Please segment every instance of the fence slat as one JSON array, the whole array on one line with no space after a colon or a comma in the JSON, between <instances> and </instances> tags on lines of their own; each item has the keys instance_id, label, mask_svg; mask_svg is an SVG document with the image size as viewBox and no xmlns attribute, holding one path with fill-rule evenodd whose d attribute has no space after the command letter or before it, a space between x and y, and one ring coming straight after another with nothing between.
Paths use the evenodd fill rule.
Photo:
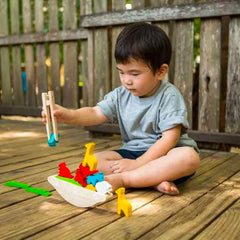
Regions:
<instances>
[{"instance_id":1,"label":"fence slat","mask_svg":"<svg viewBox=\"0 0 240 240\"><path fill-rule=\"evenodd\" d=\"M165 5L169 4L169 0L149 0L150 3L149 3L151 7L161 7Z\"/></svg>"},{"instance_id":2,"label":"fence slat","mask_svg":"<svg viewBox=\"0 0 240 240\"><path fill-rule=\"evenodd\" d=\"M110 65L109 54L108 29L104 28L106 29L98 29L94 30L94 55L95 53L94 62L94 67L95 89L95 103L96 103L103 99L104 95L108 92L110 91ZM107 5L108 1L107 0L97 1L99 0L94 0L94 12L97 13L102 12L106 12L107 10Z\"/></svg>"},{"instance_id":3,"label":"fence slat","mask_svg":"<svg viewBox=\"0 0 240 240\"><path fill-rule=\"evenodd\" d=\"M55 97L55 101L57 104L61 104L61 98L60 79L60 60L59 47L59 43L50 43L50 59L51 67L50 65L51 84L51 88L54 92ZM49 3L49 31L52 32L56 32L59 30L58 21L58 11L57 0L50 0Z\"/></svg>"},{"instance_id":4,"label":"fence slat","mask_svg":"<svg viewBox=\"0 0 240 240\"><path fill-rule=\"evenodd\" d=\"M93 31L89 29L88 34L88 40L86 41L82 41L81 44L81 49L83 58L82 65L83 86L83 106L94 106L95 101L94 100L94 74L93 76L94 68L94 46ZM93 10L93 5L92 0L82 0L81 3L81 14L84 15L88 14L92 14Z\"/></svg>"},{"instance_id":5,"label":"fence slat","mask_svg":"<svg viewBox=\"0 0 240 240\"><path fill-rule=\"evenodd\" d=\"M175 28L174 34L175 38L175 46L174 79L174 83L178 88L182 94L185 100L186 105L188 114L188 120L191 128L192 126L192 97L193 75L193 21L189 20L185 21L180 21L175 23Z\"/></svg>"},{"instance_id":6,"label":"fence slat","mask_svg":"<svg viewBox=\"0 0 240 240\"><path fill-rule=\"evenodd\" d=\"M21 54L20 47L18 46L12 46L12 77L13 97L13 104L16 105L24 105L24 100L23 87L21 73ZM10 2L11 22L11 34L14 34L19 35L20 30L19 25L19 1L15 1L15 3L11 2Z\"/></svg>"},{"instance_id":7,"label":"fence slat","mask_svg":"<svg viewBox=\"0 0 240 240\"><path fill-rule=\"evenodd\" d=\"M135 9L140 9L141 7L141 9L145 7L145 0L133 0L131 1L132 5L132 8Z\"/></svg>"},{"instance_id":8,"label":"fence slat","mask_svg":"<svg viewBox=\"0 0 240 240\"><path fill-rule=\"evenodd\" d=\"M79 106L78 99L78 61L77 63L78 51L77 43L76 41L74 42L68 42L64 43L64 77L63 100L63 105L66 107L76 108ZM63 9L64 7L63 16L63 29L75 29L77 28L76 15L76 0L69 1L67 0L63 0Z\"/></svg>"},{"instance_id":9,"label":"fence slat","mask_svg":"<svg viewBox=\"0 0 240 240\"><path fill-rule=\"evenodd\" d=\"M112 69L112 77L111 75L112 81L112 89L113 89L121 85L118 72L116 68L116 63L114 55L115 49L116 40L119 34L122 30L125 27L121 26L117 26L119 27L113 27L112 30L111 38L112 44L112 53L111 57ZM112 0L112 11L117 11L126 9L125 8L125 0Z\"/></svg>"},{"instance_id":10,"label":"fence slat","mask_svg":"<svg viewBox=\"0 0 240 240\"><path fill-rule=\"evenodd\" d=\"M10 69L9 48L8 47L1 47L0 50L0 62L1 76L2 96L2 103L11 105L12 101L11 92L11 88ZM0 1L0 20L1 24L0 31L0 36L4 36L8 35L8 23L7 0L4 0Z\"/></svg>"},{"instance_id":11,"label":"fence slat","mask_svg":"<svg viewBox=\"0 0 240 240\"><path fill-rule=\"evenodd\" d=\"M228 84L227 96L226 109L226 132L232 132L230 133L240 132L240 63L240 48L239 44L240 34L240 18L236 17L231 19L229 29L229 51L228 74L228 78L227 76Z\"/></svg>"},{"instance_id":12,"label":"fence slat","mask_svg":"<svg viewBox=\"0 0 240 240\"><path fill-rule=\"evenodd\" d=\"M24 45L25 63L25 69L27 77L27 85L26 104L29 106L35 106L36 101L35 96L35 89L34 68L34 61L33 46L29 44ZM22 1L22 8L24 27L24 33L28 33L32 32L32 28L31 23L32 23L31 10L30 0L26 0Z\"/></svg>"},{"instance_id":13,"label":"fence slat","mask_svg":"<svg viewBox=\"0 0 240 240\"><path fill-rule=\"evenodd\" d=\"M221 19L212 19L210 20L201 20L200 55L200 72L199 95L199 130L214 132L219 132L220 101L220 93L221 71L220 67L221 65Z\"/></svg>"},{"instance_id":14,"label":"fence slat","mask_svg":"<svg viewBox=\"0 0 240 240\"><path fill-rule=\"evenodd\" d=\"M46 92L48 89L47 75L46 62L45 64L46 58L46 54L45 45L44 43L42 44L37 44L36 49L36 57L37 63L36 72L36 80L38 88L37 101L37 106L41 106L42 104L42 99L41 94L42 92ZM44 32L44 25L43 6L43 0L37 0L39 1L35 1L35 28L37 32Z\"/></svg>"}]
</instances>

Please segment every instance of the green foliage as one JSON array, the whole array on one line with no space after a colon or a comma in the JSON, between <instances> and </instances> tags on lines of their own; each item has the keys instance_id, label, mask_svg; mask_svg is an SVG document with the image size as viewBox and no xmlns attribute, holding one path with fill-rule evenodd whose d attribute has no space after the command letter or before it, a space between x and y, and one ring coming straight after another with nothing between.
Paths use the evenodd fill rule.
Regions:
<instances>
[{"instance_id":1,"label":"green foliage","mask_svg":"<svg viewBox=\"0 0 240 240\"><path fill-rule=\"evenodd\" d=\"M200 33L201 19L199 18L195 19L194 20L194 61L196 60L197 56L201 55L200 54Z\"/></svg>"}]
</instances>

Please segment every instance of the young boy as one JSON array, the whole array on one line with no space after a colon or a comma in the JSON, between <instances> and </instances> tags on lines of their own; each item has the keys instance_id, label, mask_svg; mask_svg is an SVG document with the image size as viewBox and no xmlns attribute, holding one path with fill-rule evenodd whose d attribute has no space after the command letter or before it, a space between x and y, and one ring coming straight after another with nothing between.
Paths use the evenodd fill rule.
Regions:
<instances>
[{"instance_id":1,"label":"young boy","mask_svg":"<svg viewBox=\"0 0 240 240\"><path fill-rule=\"evenodd\" d=\"M141 187L153 187L157 190L166 194L175 195L180 194L175 184L184 181L193 175L199 166L200 162L196 143L187 135L186 131L189 126L187 120L187 116L186 109L183 98L177 88L170 83L162 81L168 71L171 55L171 44L166 34L157 26L146 23L137 23L125 27L119 35L116 43L115 52L115 56L122 86L117 88L105 96L105 98L94 107L86 107L75 110L71 110L57 106L55 112L58 121L65 123L86 126L99 124L109 120L114 122L117 118L123 140L123 144L122 148L114 151L106 151L94 153L98 160L98 170L103 171L105 175L105 180L112 184L114 190L121 186L138 188ZM45 123L45 114L43 113L44 121Z\"/></svg>"}]
</instances>

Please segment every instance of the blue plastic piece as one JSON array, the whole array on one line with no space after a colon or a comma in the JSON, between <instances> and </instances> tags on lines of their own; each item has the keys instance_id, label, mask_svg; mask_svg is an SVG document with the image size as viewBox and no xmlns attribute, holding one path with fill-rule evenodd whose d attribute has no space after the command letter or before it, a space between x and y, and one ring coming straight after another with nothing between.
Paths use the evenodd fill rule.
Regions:
<instances>
[{"instance_id":1,"label":"blue plastic piece","mask_svg":"<svg viewBox=\"0 0 240 240\"><path fill-rule=\"evenodd\" d=\"M22 81L23 91L25 95L27 92L27 76L26 72L22 72Z\"/></svg>"},{"instance_id":2,"label":"blue plastic piece","mask_svg":"<svg viewBox=\"0 0 240 240\"><path fill-rule=\"evenodd\" d=\"M104 176L103 172L99 172L99 173L92 175L87 176L87 184L93 184L91 185L95 186L97 182L101 182L104 181Z\"/></svg>"},{"instance_id":3,"label":"blue plastic piece","mask_svg":"<svg viewBox=\"0 0 240 240\"><path fill-rule=\"evenodd\" d=\"M55 147L56 146L56 142L57 143L60 141L56 141L54 133L51 133L50 138L48 141L48 145L51 147ZM59 133L58 136L59 137L60 137Z\"/></svg>"}]
</instances>

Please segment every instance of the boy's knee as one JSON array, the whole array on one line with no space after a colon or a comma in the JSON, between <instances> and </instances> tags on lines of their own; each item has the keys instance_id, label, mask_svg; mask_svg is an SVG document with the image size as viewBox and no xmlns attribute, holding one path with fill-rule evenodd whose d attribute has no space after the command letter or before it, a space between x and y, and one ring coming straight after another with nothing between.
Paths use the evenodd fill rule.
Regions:
<instances>
[{"instance_id":1,"label":"boy's knee","mask_svg":"<svg viewBox=\"0 0 240 240\"><path fill-rule=\"evenodd\" d=\"M188 163L189 168L197 170L196 169L199 167L200 163L200 158L198 154L194 149L190 147L186 147L185 152L185 156L184 158L186 162L187 165Z\"/></svg>"}]
</instances>

